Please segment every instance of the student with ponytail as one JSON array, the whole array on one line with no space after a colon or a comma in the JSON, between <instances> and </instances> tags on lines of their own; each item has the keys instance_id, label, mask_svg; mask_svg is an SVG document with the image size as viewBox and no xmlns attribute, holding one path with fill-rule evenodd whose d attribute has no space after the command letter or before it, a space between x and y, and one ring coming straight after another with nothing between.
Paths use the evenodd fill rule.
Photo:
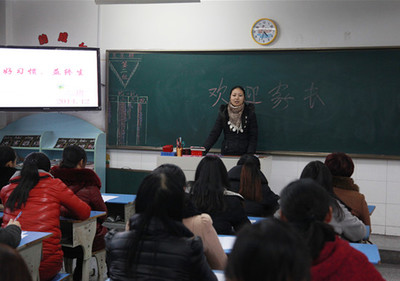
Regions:
<instances>
[{"instance_id":1,"label":"student with ponytail","mask_svg":"<svg viewBox=\"0 0 400 281\"><path fill-rule=\"evenodd\" d=\"M15 219L19 213L21 214L18 220L21 224L22 230L29 231L51 232L53 235L43 241L43 249L42 258L39 271L41 281L45 281L50 280L61 270L63 261L63 255L60 242L61 238L60 221L60 207L63 206L70 210L73 218L82 220L87 219L90 215L90 208L86 203L82 201L59 179L54 179L49 172L50 168L50 160L45 154L36 152L28 155L25 159L21 171L16 173L10 180L10 184L4 187L1 191L0 195L5 207L3 221L3 228L11 220Z\"/></svg>"},{"instance_id":2,"label":"student with ponytail","mask_svg":"<svg viewBox=\"0 0 400 281\"><path fill-rule=\"evenodd\" d=\"M313 260L311 270L312 281L339 281L343 280L362 281L366 280L373 281L382 281L384 280L380 274L368 260L366 256L362 253L350 246L348 242L337 236L333 228L328 224L332 217L332 207L330 206L331 198L327 191L323 188L314 180L308 178L295 181L291 183L283 189L280 195L280 214L282 220L287 221L295 227L305 240L311 256Z\"/></svg>"}]
</instances>

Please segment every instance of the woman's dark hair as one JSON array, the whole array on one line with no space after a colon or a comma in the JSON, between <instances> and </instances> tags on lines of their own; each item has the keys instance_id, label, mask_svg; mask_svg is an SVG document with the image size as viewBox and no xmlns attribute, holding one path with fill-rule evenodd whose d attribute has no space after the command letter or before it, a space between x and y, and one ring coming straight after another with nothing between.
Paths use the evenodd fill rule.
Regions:
<instances>
[{"instance_id":1,"label":"woman's dark hair","mask_svg":"<svg viewBox=\"0 0 400 281\"><path fill-rule=\"evenodd\" d=\"M238 85L237 85L233 87L232 87L230 91L230 97L231 95L233 91L233 90L238 89L242 90L244 95L245 100L246 98L245 92L246 93L244 88L242 86Z\"/></svg>"},{"instance_id":2,"label":"woman's dark hair","mask_svg":"<svg viewBox=\"0 0 400 281\"><path fill-rule=\"evenodd\" d=\"M177 222L181 222L182 220L184 193L184 187L181 181L168 172L163 168L156 168L153 172L146 176L139 187L135 201L135 207L136 213L140 215L137 225L135 225L135 234L130 242L129 249L129 254L126 265L126 268L130 270L132 264L137 264L137 259L139 258L144 235L146 234L150 224L153 219L159 220L164 225L167 232L173 235L180 237L185 236L182 232L182 228L177 226Z\"/></svg>"},{"instance_id":3,"label":"woman's dark hair","mask_svg":"<svg viewBox=\"0 0 400 281\"><path fill-rule=\"evenodd\" d=\"M11 161L14 162L17 156L13 148L9 146L0 145L0 167L5 167L6 164Z\"/></svg>"},{"instance_id":4,"label":"woman's dark hair","mask_svg":"<svg viewBox=\"0 0 400 281\"><path fill-rule=\"evenodd\" d=\"M23 162L23 166L21 170L20 177L9 181L12 183L18 183L15 189L11 193L9 198L6 203L6 207L10 208L11 212L15 209L20 209L26 202L29 196L30 190L34 188L40 179L39 170L42 170L49 173L50 167L50 161L48 157L43 153L37 152L33 152L28 155ZM49 177L48 175L43 177Z\"/></svg>"},{"instance_id":5,"label":"woman's dark hair","mask_svg":"<svg viewBox=\"0 0 400 281\"><path fill-rule=\"evenodd\" d=\"M200 212L213 213L213 212L225 209L224 198L224 192L226 188L230 186L228 175L225 165L219 157L215 156L207 155L200 162L197 167L195 174L195 181L190 191L190 197L195 206Z\"/></svg>"},{"instance_id":6,"label":"woman's dark hair","mask_svg":"<svg viewBox=\"0 0 400 281\"><path fill-rule=\"evenodd\" d=\"M246 161L242 166L240 178L240 184L239 193L246 199L258 202L261 202L263 198L261 180L261 173L258 167L256 162L252 161Z\"/></svg>"},{"instance_id":7,"label":"woman's dark hair","mask_svg":"<svg viewBox=\"0 0 400 281\"><path fill-rule=\"evenodd\" d=\"M347 177L351 177L354 171L354 164L351 158L351 157L344 153L340 152L336 152L330 154L326 156L325 160L325 164L329 169L331 172L332 176Z\"/></svg>"},{"instance_id":8,"label":"woman's dark hair","mask_svg":"<svg viewBox=\"0 0 400 281\"><path fill-rule=\"evenodd\" d=\"M310 280L310 267L311 263L308 251L303 238L293 229L286 223L273 218L268 218L255 224L247 225L240 230L232 250L228 257L227 266L225 270L225 275L228 280L252 281L256 280L267 281L306 281Z\"/></svg>"},{"instance_id":9,"label":"woman's dark hair","mask_svg":"<svg viewBox=\"0 0 400 281\"><path fill-rule=\"evenodd\" d=\"M76 168L76 167L81 160L83 160L83 164L86 165L87 160L87 156L85 150L79 146L75 145L70 145L66 147L65 147L63 151L62 158L60 165L61 168Z\"/></svg>"},{"instance_id":10,"label":"woman's dark hair","mask_svg":"<svg viewBox=\"0 0 400 281\"><path fill-rule=\"evenodd\" d=\"M2 281L32 281L32 277L24 260L18 252L14 249L4 244L0 244L0 275Z\"/></svg>"},{"instance_id":11,"label":"woman's dark hair","mask_svg":"<svg viewBox=\"0 0 400 281\"><path fill-rule=\"evenodd\" d=\"M261 170L261 166L259 158L252 154L243 154L239 159L237 163L237 165L242 165L246 162L252 162L256 164L259 170Z\"/></svg>"},{"instance_id":12,"label":"woman's dark hair","mask_svg":"<svg viewBox=\"0 0 400 281\"><path fill-rule=\"evenodd\" d=\"M292 182L281 191L280 196L280 206L283 217L295 227L306 240L312 259L315 260L324 246L325 242L335 240L335 233L333 228L324 221L327 215L330 211L330 202L331 198L328 192L315 181L309 178L305 178Z\"/></svg>"},{"instance_id":13,"label":"woman's dark hair","mask_svg":"<svg viewBox=\"0 0 400 281\"><path fill-rule=\"evenodd\" d=\"M332 176L330 170L325 164L320 161L310 161L304 168L301 174L300 178L310 178L314 180L318 183L328 192L331 197L331 205L335 212L338 221L342 221L344 217L343 211L337 202L342 202L335 194L333 188L332 180Z\"/></svg>"},{"instance_id":14,"label":"woman's dark hair","mask_svg":"<svg viewBox=\"0 0 400 281\"><path fill-rule=\"evenodd\" d=\"M154 172L158 172L168 174L172 176L183 189L186 185L186 178L184 173L181 168L176 165L172 164L162 164L155 169Z\"/></svg>"}]
</instances>

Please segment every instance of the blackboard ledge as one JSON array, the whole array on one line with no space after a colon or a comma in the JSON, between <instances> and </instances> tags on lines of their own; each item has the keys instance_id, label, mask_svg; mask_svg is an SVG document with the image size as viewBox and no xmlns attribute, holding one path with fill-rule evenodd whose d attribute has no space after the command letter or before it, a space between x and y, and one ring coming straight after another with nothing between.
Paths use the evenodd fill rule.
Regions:
<instances>
[{"instance_id":1,"label":"blackboard ledge","mask_svg":"<svg viewBox=\"0 0 400 281\"><path fill-rule=\"evenodd\" d=\"M309 157L326 157L331 152L312 152L292 151L263 151L260 153L274 156L290 156ZM396 155L389 155L367 154L359 154L347 153L350 157L354 158L363 159L373 159L394 160L400 160L400 156Z\"/></svg>"}]
</instances>

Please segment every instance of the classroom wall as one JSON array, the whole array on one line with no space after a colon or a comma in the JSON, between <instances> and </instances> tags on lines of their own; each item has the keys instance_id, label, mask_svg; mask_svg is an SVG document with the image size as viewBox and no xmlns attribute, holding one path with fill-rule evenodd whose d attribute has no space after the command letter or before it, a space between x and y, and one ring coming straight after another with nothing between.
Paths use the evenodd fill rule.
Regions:
<instances>
[{"instance_id":1,"label":"classroom wall","mask_svg":"<svg viewBox=\"0 0 400 281\"><path fill-rule=\"evenodd\" d=\"M105 53L106 49L155 50L197 50L272 49L351 47L378 46L400 46L400 1L343 1L339 0L291 1L226 1L204 0L200 3L168 4L95 5L94 0L67 1L63 0L5 0L6 12L5 28L0 20L0 42L10 45L39 45L37 36L45 32L51 39L48 45L61 46L75 46L82 42L91 47L100 47L102 52L102 80L105 84ZM400 161L394 160L366 159L355 159L356 169L354 178L365 195L369 204L376 204L377 208L372 217L372 232L394 235L400 235L400 184ZM286 184L298 177L305 164L312 160L324 160L316 157L273 156L270 183L275 192L279 192ZM158 152L139 151L109 150L111 167L150 170L155 168ZM256 20L263 17L272 18L277 24L280 31L274 44L263 47L254 43L250 36L250 28ZM105 109L99 112L69 113L86 120L105 131ZM8 113L0 112L0 128L15 120L28 113ZM70 40L66 43L58 42L56 38L61 31L70 33ZM0 16L2 6L0 0ZM103 101L105 95L103 87Z\"/></svg>"}]
</instances>

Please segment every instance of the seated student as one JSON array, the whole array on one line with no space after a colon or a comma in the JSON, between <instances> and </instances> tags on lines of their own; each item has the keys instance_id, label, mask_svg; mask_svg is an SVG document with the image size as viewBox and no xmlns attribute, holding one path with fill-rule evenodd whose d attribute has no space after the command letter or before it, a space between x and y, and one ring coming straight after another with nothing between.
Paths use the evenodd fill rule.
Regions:
<instances>
[{"instance_id":1,"label":"seated student","mask_svg":"<svg viewBox=\"0 0 400 281\"><path fill-rule=\"evenodd\" d=\"M331 197L331 206L333 210L332 220L328 223L333 226L337 234L341 235L341 237L347 240L355 242L362 240L366 235L366 229L364 223L355 216L350 213L350 212L340 200L336 196L333 191L332 182L332 177L330 172L328 168L320 161L312 161L306 165L301 174L300 178L311 178L315 180L328 192Z\"/></svg>"},{"instance_id":2,"label":"seated student","mask_svg":"<svg viewBox=\"0 0 400 281\"><path fill-rule=\"evenodd\" d=\"M19 222L12 219L10 219L6 227L4 228L0 228L0 243L6 244L14 248L16 248L19 244L21 240L21 226Z\"/></svg>"},{"instance_id":3,"label":"seated student","mask_svg":"<svg viewBox=\"0 0 400 281\"><path fill-rule=\"evenodd\" d=\"M226 281L252 281L256 280L263 281L306 281L310 280L310 272L311 260L306 246L303 239L296 232L296 231L287 224L274 218L270 218L251 225L247 225L240 230L232 250L229 255L228 264L225 270Z\"/></svg>"},{"instance_id":4,"label":"seated student","mask_svg":"<svg viewBox=\"0 0 400 281\"><path fill-rule=\"evenodd\" d=\"M30 231L51 232L53 235L43 241L43 252L39 270L40 280L43 281L51 280L62 268L63 258L60 241L61 237L60 222L60 208L63 206L70 210L73 217L82 220L87 219L90 215L90 208L86 203L82 201L59 179L54 179L49 172L50 168L50 161L48 157L42 153L35 152L28 155L25 159L21 171L16 173L10 180L10 184L6 186L1 190L0 195L5 207L3 221L3 226L13 219L22 211L19 220L25 231Z\"/></svg>"},{"instance_id":5,"label":"seated student","mask_svg":"<svg viewBox=\"0 0 400 281\"><path fill-rule=\"evenodd\" d=\"M24 260L18 252L10 247L4 244L0 244L0 275L2 281L32 281L32 278L28 268Z\"/></svg>"},{"instance_id":6,"label":"seated student","mask_svg":"<svg viewBox=\"0 0 400 281\"><path fill-rule=\"evenodd\" d=\"M139 188L135 202L136 214L130 218L130 231L118 232L114 230L109 231L105 238L107 255L106 259L110 280L175 280L182 280L217 281L216 277L210 268L204 254L201 239L195 236L183 225L182 220L184 197L184 190L181 182L171 175L159 170L155 170L143 180Z\"/></svg>"},{"instance_id":7,"label":"seated student","mask_svg":"<svg viewBox=\"0 0 400 281\"><path fill-rule=\"evenodd\" d=\"M230 182L230 187L229 189L242 195L245 199L244 204L245 211L248 216L265 217L272 216L279 207L279 196L272 191L268 185L268 182L265 176L261 171L260 160L256 156L249 154L244 154L239 160L236 166L228 171L228 175Z\"/></svg>"},{"instance_id":8,"label":"seated student","mask_svg":"<svg viewBox=\"0 0 400 281\"><path fill-rule=\"evenodd\" d=\"M227 256L223 249L213 225L213 221L209 215L205 213L201 213L195 209L191 201L190 201L188 193L185 193L183 213L183 224L195 235L200 237L202 241L205 255L209 264L212 269L217 269L222 270L225 268L227 260ZM186 178L180 167L172 164L164 164L153 170L172 175L179 183L185 190Z\"/></svg>"},{"instance_id":9,"label":"seated student","mask_svg":"<svg viewBox=\"0 0 400 281\"><path fill-rule=\"evenodd\" d=\"M8 146L1 145L0 148L0 190L1 190L3 186L7 185L9 182L9 180L14 174L17 170L15 167L16 167L17 156L15 152L12 147ZM0 209L2 210L4 206L0 205ZM2 203L0 199L0 204Z\"/></svg>"},{"instance_id":10,"label":"seated student","mask_svg":"<svg viewBox=\"0 0 400 281\"><path fill-rule=\"evenodd\" d=\"M52 167L51 172L54 177L62 180L79 198L90 206L92 211L103 211L107 212L107 208L100 191L101 185L100 177L91 169L85 168L87 160L87 156L84 149L76 145L71 145L64 148L62 159L60 166L56 166ZM71 258L77 258L77 261L73 276L73 280L76 281L80 280L82 274L83 258L83 251L82 247L71 248L69 247L63 247L64 256ZM106 216L104 216L97 219L96 234L93 242L92 251L97 251L105 248L104 237L107 232L107 228L102 225ZM69 216L68 212L66 212L65 216Z\"/></svg>"},{"instance_id":11,"label":"seated student","mask_svg":"<svg viewBox=\"0 0 400 281\"><path fill-rule=\"evenodd\" d=\"M382 276L368 260L364 254L350 246L348 242L337 236L333 228L328 224L332 217L332 209L330 206L331 198L327 191L323 188L314 180L308 178L295 181L291 183L282 190L280 194L280 213L281 219L290 223L296 228L305 240L308 246L312 259L311 276L313 281L341 281L345 280L360 281L383 281Z\"/></svg>"},{"instance_id":12,"label":"seated student","mask_svg":"<svg viewBox=\"0 0 400 281\"><path fill-rule=\"evenodd\" d=\"M228 190L229 185L229 181L226 168L224 164L220 158L215 156L205 156L198 165L195 174L195 181L190 190L190 199L198 211L209 214L213 221L213 225L218 234L224 234L231 235L238 231L244 224L251 224L245 212L243 204L244 200L240 194Z\"/></svg>"},{"instance_id":13,"label":"seated student","mask_svg":"<svg viewBox=\"0 0 400 281\"><path fill-rule=\"evenodd\" d=\"M365 199L364 195L359 192L360 190L357 184L356 185L351 177L354 171L354 164L350 156L344 153L336 152L337 153L332 153L326 156L325 160L325 164L329 169L333 177L333 186L334 192L337 196L344 204L350 208L352 214L356 216L366 225L371 226L370 217L367 203Z\"/></svg>"}]
</instances>

